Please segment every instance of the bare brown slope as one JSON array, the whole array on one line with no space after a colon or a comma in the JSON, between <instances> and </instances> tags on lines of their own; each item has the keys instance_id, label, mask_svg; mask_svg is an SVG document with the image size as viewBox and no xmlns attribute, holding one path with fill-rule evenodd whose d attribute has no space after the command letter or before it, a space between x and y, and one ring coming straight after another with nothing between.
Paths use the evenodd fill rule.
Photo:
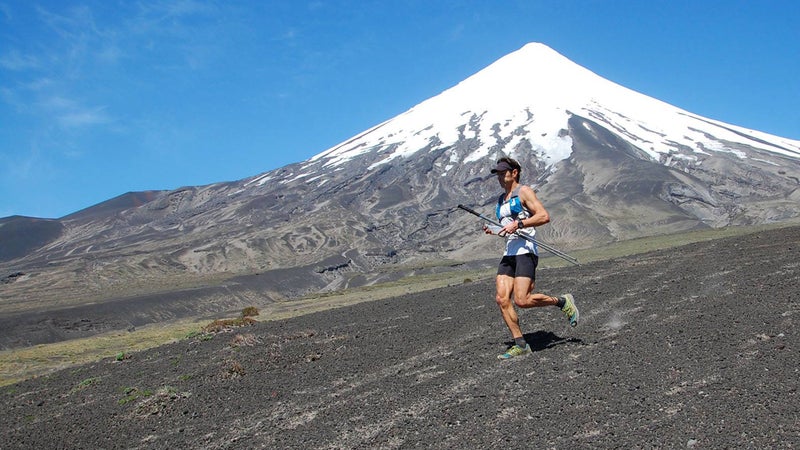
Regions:
<instances>
[{"instance_id":1,"label":"bare brown slope","mask_svg":"<svg viewBox=\"0 0 800 450\"><path fill-rule=\"evenodd\" d=\"M466 283L444 289L328 311L284 321L264 323L207 340L195 338L137 354L122 362L105 361L2 388L0 440L5 448L571 448L697 447L795 448L800 430L797 317L800 268L797 259L800 229L796 227L719 240L571 268L539 271L539 287L550 292L573 291L580 302L583 320L579 328L571 331L562 315L553 308L521 312L522 323L535 352L526 358L502 363L494 357L504 349L508 337L494 305L492 282Z\"/></svg>"}]
</instances>

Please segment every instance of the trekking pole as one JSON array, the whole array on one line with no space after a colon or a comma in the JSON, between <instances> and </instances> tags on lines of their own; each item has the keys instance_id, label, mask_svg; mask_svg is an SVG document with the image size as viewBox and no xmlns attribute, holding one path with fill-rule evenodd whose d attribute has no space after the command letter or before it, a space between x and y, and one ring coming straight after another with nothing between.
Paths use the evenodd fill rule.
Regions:
<instances>
[{"instance_id":1,"label":"trekking pole","mask_svg":"<svg viewBox=\"0 0 800 450\"><path fill-rule=\"evenodd\" d=\"M514 234L539 246L546 250L552 254L561 258L575 265L580 265L577 259L568 255L567 254L544 243L535 239L534 237L529 235L526 233L517 231ZM502 227L502 224L492 219L487 217L468 207L460 204L457 207L466 211L496 226Z\"/></svg>"}]
</instances>

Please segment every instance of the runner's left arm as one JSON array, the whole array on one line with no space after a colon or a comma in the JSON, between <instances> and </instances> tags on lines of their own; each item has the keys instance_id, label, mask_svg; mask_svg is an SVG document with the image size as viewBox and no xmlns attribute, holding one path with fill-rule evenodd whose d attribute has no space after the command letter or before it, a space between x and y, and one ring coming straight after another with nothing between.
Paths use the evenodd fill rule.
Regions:
<instances>
[{"instance_id":1,"label":"runner's left arm","mask_svg":"<svg viewBox=\"0 0 800 450\"><path fill-rule=\"evenodd\" d=\"M531 216L523 220L525 228L538 226L546 224L550 222L550 218L549 214L541 202L536 195L532 188L528 186L521 186L518 195L523 205L531 214ZM510 223L505 227L509 233L513 233L519 229L516 222Z\"/></svg>"}]
</instances>

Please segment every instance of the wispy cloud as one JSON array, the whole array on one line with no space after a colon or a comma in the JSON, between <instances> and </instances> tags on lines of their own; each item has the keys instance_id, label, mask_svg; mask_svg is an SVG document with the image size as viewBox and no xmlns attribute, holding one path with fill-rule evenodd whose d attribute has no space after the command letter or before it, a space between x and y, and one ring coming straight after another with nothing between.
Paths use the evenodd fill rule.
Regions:
<instances>
[{"instance_id":1,"label":"wispy cloud","mask_svg":"<svg viewBox=\"0 0 800 450\"><path fill-rule=\"evenodd\" d=\"M464 23L459 23L452 27L449 32L449 41L456 42L460 40L464 35L466 31L467 27Z\"/></svg>"},{"instance_id":2,"label":"wispy cloud","mask_svg":"<svg viewBox=\"0 0 800 450\"><path fill-rule=\"evenodd\" d=\"M158 68L175 74L186 69L197 70L213 67L214 62L224 53L222 48L231 31L237 30L239 24L233 18L236 7L228 4L223 10L214 1L178 0L162 2L140 2L124 24L124 33L130 40L135 40L143 51L141 57L168 61L167 65L159 65Z\"/></svg>"},{"instance_id":3,"label":"wispy cloud","mask_svg":"<svg viewBox=\"0 0 800 450\"><path fill-rule=\"evenodd\" d=\"M75 39L88 34L100 35L99 30L95 23L94 16L90 7L86 5L76 5L72 6L63 13L59 13L41 6L37 6L36 9L42 21L52 30L64 38Z\"/></svg>"},{"instance_id":4,"label":"wispy cloud","mask_svg":"<svg viewBox=\"0 0 800 450\"><path fill-rule=\"evenodd\" d=\"M0 143L0 154L18 154L20 147L36 145L31 158L16 161L14 173L32 173L36 165L48 160L57 168L63 157L88 158L102 150L97 143L125 135L137 134L133 141L144 142L149 130L142 125L142 111L160 111L150 103L155 92L165 92L168 96L185 86L183 81L189 72L219 71L219 60L229 55L223 51L230 38L247 32L241 24L248 23L239 6L199 0L144 0L111 4L107 2L76 3L68 2L45 2L29 4L5 3L0 0L0 25L25 38L5 39L0 49L0 69L3 80L0 86L0 108L6 108L20 125L18 143Z\"/></svg>"},{"instance_id":5,"label":"wispy cloud","mask_svg":"<svg viewBox=\"0 0 800 450\"><path fill-rule=\"evenodd\" d=\"M6 49L0 49L0 68L17 71L40 70L57 74L60 79L79 81L103 68L120 69L121 64L148 65L156 61L168 61L160 68L173 71L213 67L214 61L224 54L225 39L233 32L240 33L246 27L237 5L227 5L223 8L215 1L191 0L143 0L112 6L101 2L92 6L62 4L38 5L28 8L41 28L33 39L17 42ZM22 22L18 20L16 26L23 27Z\"/></svg>"},{"instance_id":6,"label":"wispy cloud","mask_svg":"<svg viewBox=\"0 0 800 450\"><path fill-rule=\"evenodd\" d=\"M13 17L11 9L6 3L0 3L0 13L6 21L10 21Z\"/></svg>"},{"instance_id":7,"label":"wispy cloud","mask_svg":"<svg viewBox=\"0 0 800 450\"><path fill-rule=\"evenodd\" d=\"M107 107L103 106L89 106L84 102L67 97L57 92L53 92L42 96L36 104L38 112L51 118L52 122L57 123L63 130L71 130L84 129L91 126L106 124L113 121L112 117L107 113Z\"/></svg>"},{"instance_id":8,"label":"wispy cloud","mask_svg":"<svg viewBox=\"0 0 800 450\"><path fill-rule=\"evenodd\" d=\"M157 11L162 11L167 17L179 17L198 14L212 14L218 10L214 3L206 1L190 0L174 0L176 1L158 2L152 5L152 10Z\"/></svg>"},{"instance_id":9,"label":"wispy cloud","mask_svg":"<svg viewBox=\"0 0 800 450\"><path fill-rule=\"evenodd\" d=\"M106 108L98 107L100 108L82 109L76 109L62 114L57 117L57 121L63 128L72 129L104 124L109 123L111 120L104 110Z\"/></svg>"},{"instance_id":10,"label":"wispy cloud","mask_svg":"<svg viewBox=\"0 0 800 450\"><path fill-rule=\"evenodd\" d=\"M42 157L42 153L36 140L35 140L26 148L19 148L12 152L4 154L0 153L3 157L5 163L0 165L2 177L6 182L10 181L19 182L39 178L42 173L50 171L50 164Z\"/></svg>"},{"instance_id":11,"label":"wispy cloud","mask_svg":"<svg viewBox=\"0 0 800 450\"><path fill-rule=\"evenodd\" d=\"M14 108L16 112L27 115L36 123L40 123L44 128L31 133L46 133L49 126L55 125L65 131L82 130L114 121L108 108L97 94L96 73L100 65L115 65L121 56L119 49L114 46L114 32L102 29L96 25L94 12L87 6L73 6L58 10L36 5L29 10L30 16L41 26L34 28L36 39L11 41L5 51L0 50L0 69L6 72L0 100ZM7 6L4 14L13 22L12 10ZM11 25L22 26L23 22L17 21Z\"/></svg>"},{"instance_id":12,"label":"wispy cloud","mask_svg":"<svg viewBox=\"0 0 800 450\"><path fill-rule=\"evenodd\" d=\"M42 64L39 58L35 55L22 53L16 49L11 49L1 56L0 57L0 67L13 71L21 71L40 68Z\"/></svg>"}]
</instances>

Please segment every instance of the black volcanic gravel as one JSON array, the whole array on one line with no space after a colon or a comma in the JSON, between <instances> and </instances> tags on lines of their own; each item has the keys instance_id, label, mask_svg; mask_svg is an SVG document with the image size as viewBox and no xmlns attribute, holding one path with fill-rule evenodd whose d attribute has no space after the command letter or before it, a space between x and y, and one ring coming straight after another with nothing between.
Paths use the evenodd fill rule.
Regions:
<instances>
[{"instance_id":1,"label":"black volcanic gravel","mask_svg":"<svg viewBox=\"0 0 800 450\"><path fill-rule=\"evenodd\" d=\"M787 228L574 267L539 271L538 288L550 293L573 292L581 309L582 324L573 331L556 307L520 311L521 320L534 354L507 362L495 359L511 341L494 303L493 282L455 282L453 287L352 306L279 322L264 322L205 340L198 337L135 354L120 363L110 359L0 389L1 448L480 448L794 448L800 445L800 402L797 395L800 359L794 319L800 317L800 228Z\"/></svg>"}]
</instances>

